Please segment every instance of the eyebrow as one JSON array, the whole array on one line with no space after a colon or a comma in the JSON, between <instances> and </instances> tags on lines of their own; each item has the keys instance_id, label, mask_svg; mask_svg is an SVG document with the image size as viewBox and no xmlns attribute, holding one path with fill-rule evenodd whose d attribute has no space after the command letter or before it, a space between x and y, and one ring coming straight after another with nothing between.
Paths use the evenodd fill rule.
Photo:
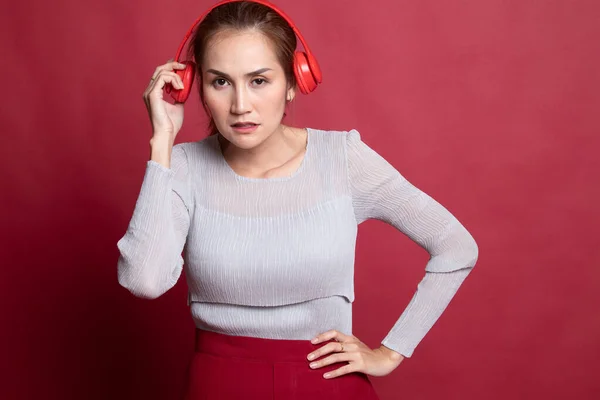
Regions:
<instances>
[{"instance_id":1,"label":"eyebrow","mask_svg":"<svg viewBox=\"0 0 600 400\"><path fill-rule=\"evenodd\" d=\"M267 71L271 71L273 69L269 68L262 68L255 71L251 72L245 74L245 77L249 77L254 75L258 75L263 73ZM209 69L205 72L210 73L217 75L223 76L231 81L231 77L227 74L223 72L213 69Z\"/></svg>"}]
</instances>

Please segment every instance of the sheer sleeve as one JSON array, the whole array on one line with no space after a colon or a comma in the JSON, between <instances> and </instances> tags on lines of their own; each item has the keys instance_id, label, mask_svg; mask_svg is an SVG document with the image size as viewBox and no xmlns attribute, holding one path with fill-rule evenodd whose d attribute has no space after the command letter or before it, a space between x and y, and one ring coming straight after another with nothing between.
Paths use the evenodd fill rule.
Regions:
<instances>
[{"instance_id":1,"label":"sheer sleeve","mask_svg":"<svg viewBox=\"0 0 600 400\"><path fill-rule=\"evenodd\" d=\"M393 166L361 140L360 135L355 129L347 133L347 153L349 182L357 222L360 223L368 219L377 219L392 225L424 249L431 255L425 267L425 274L408 306L383 341L382 344L410 358L416 347L440 316L470 271L474 267L478 257L478 247L472 236L458 220L444 207L428 195L414 186L396 170Z\"/></svg>"},{"instance_id":2,"label":"sheer sleeve","mask_svg":"<svg viewBox=\"0 0 600 400\"><path fill-rule=\"evenodd\" d=\"M152 160L148 160L141 188L133 213L125 234L117 243L120 254L118 261L118 282L136 296L150 299L158 297L174 286L181 274L183 263L182 251L185 244L193 209L191 182L186 155L182 145L177 145L172 148L171 168L167 168Z\"/></svg>"}]
</instances>

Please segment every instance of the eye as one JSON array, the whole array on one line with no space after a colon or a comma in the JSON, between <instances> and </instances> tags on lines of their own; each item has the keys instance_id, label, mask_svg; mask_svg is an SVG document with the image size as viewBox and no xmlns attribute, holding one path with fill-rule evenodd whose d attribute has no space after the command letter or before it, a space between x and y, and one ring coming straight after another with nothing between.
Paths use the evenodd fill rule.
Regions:
<instances>
[{"instance_id":1,"label":"eye","mask_svg":"<svg viewBox=\"0 0 600 400\"><path fill-rule=\"evenodd\" d=\"M265 83L267 83L267 80L263 78L257 78L252 81L255 82L257 86L264 86Z\"/></svg>"},{"instance_id":2,"label":"eye","mask_svg":"<svg viewBox=\"0 0 600 400\"><path fill-rule=\"evenodd\" d=\"M213 80L212 85L216 87L223 87L226 83L227 85L227 80L223 78L215 78L217 79Z\"/></svg>"}]
</instances>

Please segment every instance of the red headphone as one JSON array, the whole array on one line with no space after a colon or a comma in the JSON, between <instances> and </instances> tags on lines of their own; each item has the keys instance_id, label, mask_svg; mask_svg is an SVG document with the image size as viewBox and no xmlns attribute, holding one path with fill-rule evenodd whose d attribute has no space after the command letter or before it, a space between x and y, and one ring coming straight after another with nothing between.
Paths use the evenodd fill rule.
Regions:
<instances>
[{"instance_id":1,"label":"red headphone","mask_svg":"<svg viewBox=\"0 0 600 400\"><path fill-rule=\"evenodd\" d=\"M305 52L295 51L294 58L294 72L299 89L303 94L307 94L315 90L318 84L322 82L322 74L319 66L315 58L310 51L304 39L290 18L272 4L263 0L249 0L271 8L287 21L303 45ZM174 70L181 78L184 85L184 89L174 89L169 82L165 87L166 90L177 102L184 103L189 96L195 75L196 65L193 61L184 61L186 68L182 70ZM186 34L176 53L174 60L179 62L179 58L186 42L192 33L195 26L211 11L215 8L223 4L241 1L239 0L226 0L218 3L213 6L198 18Z\"/></svg>"}]
</instances>

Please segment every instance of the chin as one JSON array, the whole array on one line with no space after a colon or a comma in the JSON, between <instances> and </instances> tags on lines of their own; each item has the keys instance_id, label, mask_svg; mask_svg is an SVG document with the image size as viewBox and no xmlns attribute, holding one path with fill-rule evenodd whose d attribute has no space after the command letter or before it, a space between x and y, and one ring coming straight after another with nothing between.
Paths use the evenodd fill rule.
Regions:
<instances>
[{"instance_id":1,"label":"chin","mask_svg":"<svg viewBox=\"0 0 600 400\"><path fill-rule=\"evenodd\" d=\"M222 136L233 145L239 148L247 150L251 149L259 145L268 139L269 135L265 134L264 128L261 124L257 129L252 132L248 133L242 133L238 132L230 127L226 129L224 134L222 130L220 130Z\"/></svg>"},{"instance_id":2,"label":"chin","mask_svg":"<svg viewBox=\"0 0 600 400\"><path fill-rule=\"evenodd\" d=\"M249 150L256 147L263 142L265 138L252 134L240 134L228 132L228 133L222 135L230 144L240 149Z\"/></svg>"}]
</instances>

